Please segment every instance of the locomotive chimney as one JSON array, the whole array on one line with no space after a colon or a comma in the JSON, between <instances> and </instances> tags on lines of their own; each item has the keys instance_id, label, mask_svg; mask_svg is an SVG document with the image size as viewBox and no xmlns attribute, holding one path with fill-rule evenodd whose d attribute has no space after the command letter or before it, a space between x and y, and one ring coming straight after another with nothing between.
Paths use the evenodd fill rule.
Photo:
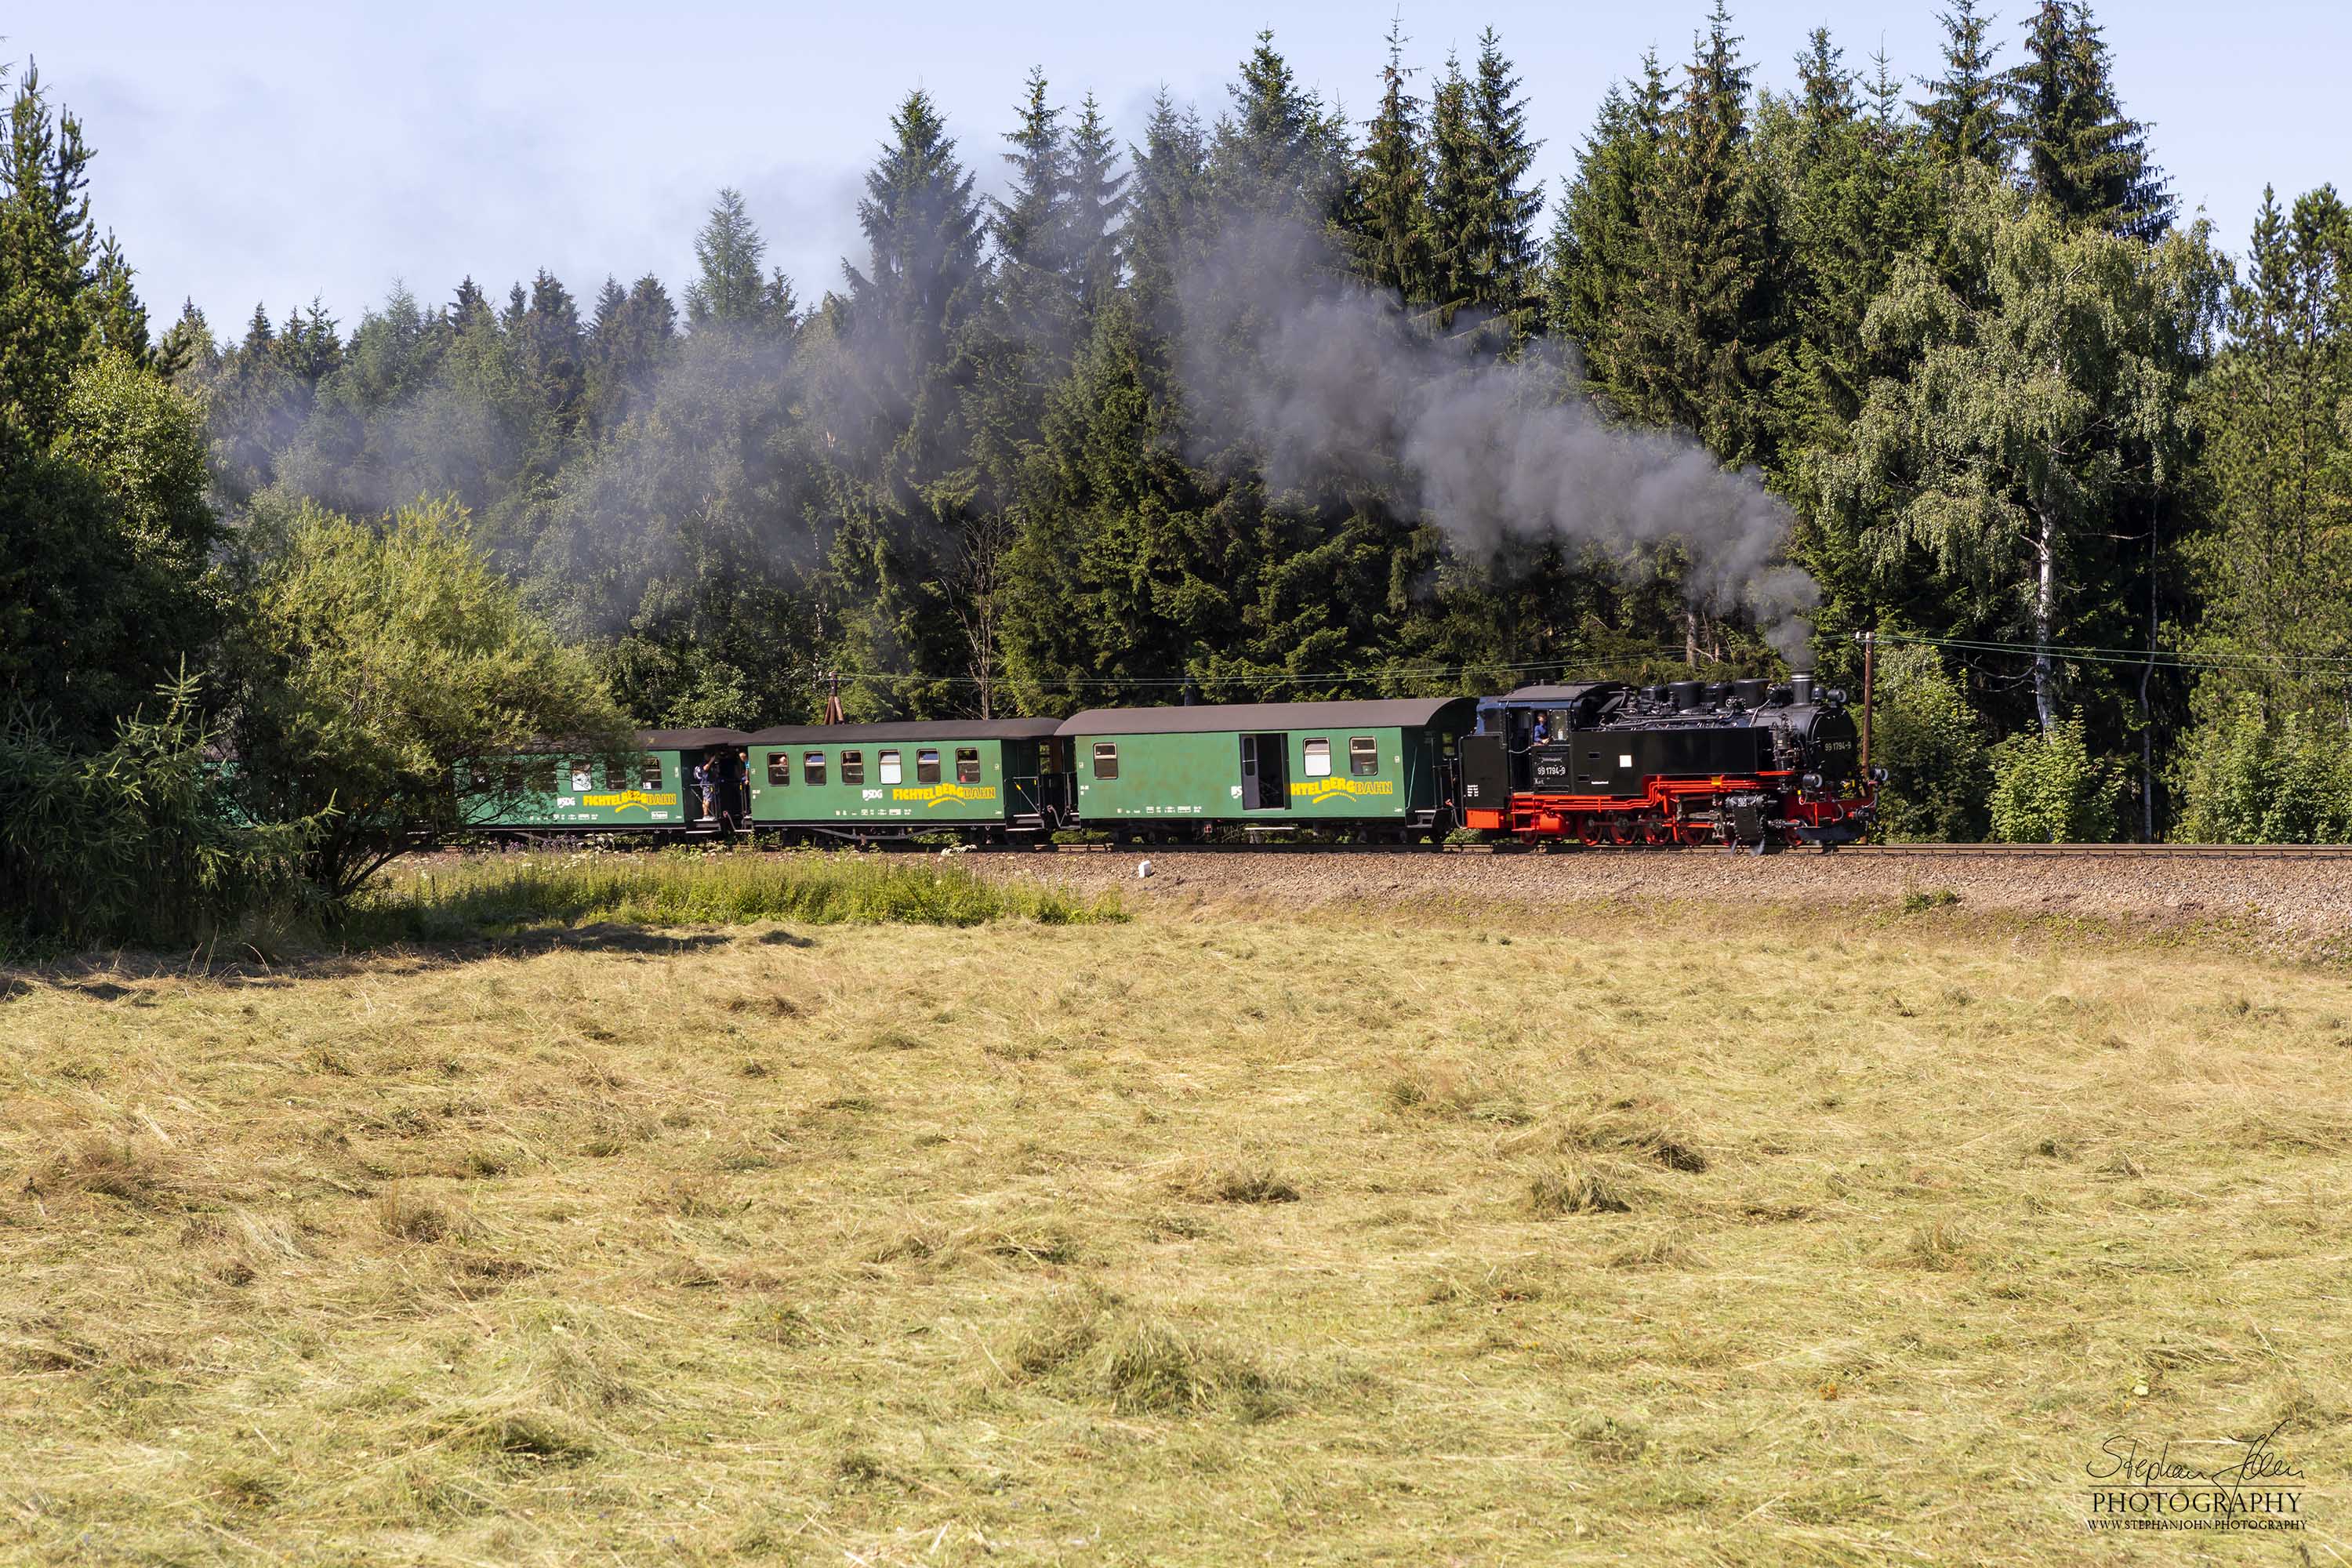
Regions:
<instances>
[{"instance_id":1,"label":"locomotive chimney","mask_svg":"<svg viewBox=\"0 0 2352 1568\"><path fill-rule=\"evenodd\" d=\"M1790 682L1793 705L1801 706L1810 704L1814 700L1813 678L1810 673L1799 673L1792 676Z\"/></svg>"}]
</instances>

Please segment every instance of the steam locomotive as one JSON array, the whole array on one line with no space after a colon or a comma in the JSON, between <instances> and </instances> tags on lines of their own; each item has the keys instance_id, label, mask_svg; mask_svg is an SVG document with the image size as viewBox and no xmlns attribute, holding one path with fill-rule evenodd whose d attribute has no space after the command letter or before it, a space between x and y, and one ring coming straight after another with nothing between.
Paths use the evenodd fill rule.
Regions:
<instances>
[{"instance_id":1,"label":"steam locomotive","mask_svg":"<svg viewBox=\"0 0 2352 1568\"><path fill-rule=\"evenodd\" d=\"M1641 687L1611 681L1522 688L1505 696L1479 700L1476 730L1461 742L1459 808L1464 826L1533 840L1556 839L1599 845L1727 845L1758 852L1807 843L1829 848L1861 838L1869 828L1885 769L1864 769L1856 725L1843 693L1801 673L1781 685L1757 679L1712 683L1691 680Z\"/></svg>"}]
</instances>

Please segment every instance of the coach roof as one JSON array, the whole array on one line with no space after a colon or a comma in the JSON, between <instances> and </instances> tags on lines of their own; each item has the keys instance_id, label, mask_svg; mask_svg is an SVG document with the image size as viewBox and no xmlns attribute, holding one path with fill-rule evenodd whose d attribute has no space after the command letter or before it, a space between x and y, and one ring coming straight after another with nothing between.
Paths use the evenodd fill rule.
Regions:
<instances>
[{"instance_id":1,"label":"coach roof","mask_svg":"<svg viewBox=\"0 0 2352 1568\"><path fill-rule=\"evenodd\" d=\"M1417 728L1432 724L1450 709L1471 707L1470 698L1412 699L1090 710L1074 716L1060 726L1064 736L1394 728Z\"/></svg>"},{"instance_id":2,"label":"coach roof","mask_svg":"<svg viewBox=\"0 0 2352 1568\"><path fill-rule=\"evenodd\" d=\"M740 746L748 743L751 737L745 732L728 728L694 728L685 729L638 731L636 734L637 746L648 751L690 750L729 745Z\"/></svg>"},{"instance_id":3,"label":"coach roof","mask_svg":"<svg viewBox=\"0 0 2352 1568\"><path fill-rule=\"evenodd\" d=\"M1000 719L775 726L749 736L751 743L776 745L846 744L888 742L948 742L959 740L1013 740L1050 738L1059 731L1061 721L1049 718Z\"/></svg>"},{"instance_id":4,"label":"coach roof","mask_svg":"<svg viewBox=\"0 0 2352 1568\"><path fill-rule=\"evenodd\" d=\"M721 746L741 746L751 739L743 731L722 728L642 730L632 731L632 749L653 752L698 750ZM530 756L585 756L594 754L596 742L585 737L536 738L520 742L500 754Z\"/></svg>"}]
</instances>

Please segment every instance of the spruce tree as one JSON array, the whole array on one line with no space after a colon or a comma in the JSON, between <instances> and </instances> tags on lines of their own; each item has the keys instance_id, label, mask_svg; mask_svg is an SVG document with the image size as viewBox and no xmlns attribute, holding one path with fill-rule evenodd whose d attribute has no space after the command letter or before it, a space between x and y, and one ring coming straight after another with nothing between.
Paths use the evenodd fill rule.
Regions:
<instances>
[{"instance_id":1,"label":"spruce tree","mask_svg":"<svg viewBox=\"0 0 2352 1568\"><path fill-rule=\"evenodd\" d=\"M1444 73L1433 89L1429 132L1431 174L1429 200L1433 291L1440 324L1450 326L1456 312L1474 302L1478 268L1475 258L1483 235L1478 152L1473 122L1470 83L1463 74L1458 58L1449 53Z\"/></svg>"},{"instance_id":2,"label":"spruce tree","mask_svg":"<svg viewBox=\"0 0 2352 1568\"><path fill-rule=\"evenodd\" d=\"M91 346L119 351L142 365L150 363L151 349L147 312L133 289L133 271L110 230L98 246L89 284L81 298L89 320Z\"/></svg>"},{"instance_id":3,"label":"spruce tree","mask_svg":"<svg viewBox=\"0 0 2352 1568\"><path fill-rule=\"evenodd\" d=\"M968 700L953 687L923 681L957 672L979 683L979 706L988 710L1003 661L996 642L996 583L1010 529L1000 496L981 493L986 475L973 450L974 391L984 366L982 337L992 275L983 252L984 211L935 105L919 89L905 99L892 121L892 137L867 174L858 215L868 249L866 268L843 263L849 291L840 313L839 339L820 389L824 417L848 438L825 458L845 504L833 549L845 661L860 669L903 671L909 679L852 689L860 707L944 711Z\"/></svg>"},{"instance_id":4,"label":"spruce tree","mask_svg":"<svg viewBox=\"0 0 2352 1568\"><path fill-rule=\"evenodd\" d=\"M878 368L901 396L911 400L923 382L954 355L959 336L982 304L988 270L982 250L984 215L973 194L974 176L959 163L954 143L929 94L918 89L905 100L892 120L893 138L868 174L857 216L867 245L868 261L864 270L844 261L854 332L885 359Z\"/></svg>"},{"instance_id":5,"label":"spruce tree","mask_svg":"<svg viewBox=\"0 0 2352 1568\"><path fill-rule=\"evenodd\" d=\"M454 330L462 331L490 316L491 310L487 295L469 275L463 279L453 297L449 313Z\"/></svg>"},{"instance_id":6,"label":"spruce tree","mask_svg":"<svg viewBox=\"0 0 2352 1568\"><path fill-rule=\"evenodd\" d=\"M1428 300L1433 294L1429 165L1421 122L1422 101L1409 91L1412 70L1403 65L1401 22L1392 22L1387 39L1388 51L1379 110L1366 124L1367 139L1360 154L1359 217L1353 249L1360 273L1372 287L1390 291L1404 303Z\"/></svg>"},{"instance_id":7,"label":"spruce tree","mask_svg":"<svg viewBox=\"0 0 2352 1568\"><path fill-rule=\"evenodd\" d=\"M2008 78L2016 110L2010 134L2021 154L2021 171L2029 189L2068 218L2143 239L2152 239L2168 229L2174 206L2166 178L2147 152L2146 126L2123 115L2114 89L2110 56L2087 5L2060 0L2042 0L2026 28L2026 58Z\"/></svg>"},{"instance_id":8,"label":"spruce tree","mask_svg":"<svg viewBox=\"0 0 2352 1568\"><path fill-rule=\"evenodd\" d=\"M541 405L562 433L577 432L586 416L587 373L583 338L575 304L563 284L543 268L535 277L521 329L522 358L538 392Z\"/></svg>"},{"instance_id":9,"label":"spruce tree","mask_svg":"<svg viewBox=\"0 0 2352 1568\"><path fill-rule=\"evenodd\" d=\"M1620 395L1638 416L1689 428L1726 463L1768 460L1765 405L1774 367L1772 305L1769 291L1776 239L1749 159L1748 68L1741 63L1727 14L1719 1L1699 37L1677 102L1668 121L1666 142L1643 224L1647 268L1635 283Z\"/></svg>"},{"instance_id":10,"label":"spruce tree","mask_svg":"<svg viewBox=\"0 0 2352 1568\"><path fill-rule=\"evenodd\" d=\"M1801 93L1799 103L1809 152L1816 154L1857 117L1854 77L1843 66L1843 50L1834 45L1827 27L1816 27L1808 36L1807 47L1795 58Z\"/></svg>"},{"instance_id":11,"label":"spruce tree","mask_svg":"<svg viewBox=\"0 0 2352 1568\"><path fill-rule=\"evenodd\" d=\"M1074 268L1067 253L1071 195L1068 141L1059 123L1062 110L1050 103L1043 69L1031 70L1015 129L1004 136L1012 150L1003 155L1011 174L1006 196L989 198L992 214L989 226L998 255L997 285L1014 342L1043 347L1049 361L1058 361L1068 350L1079 309Z\"/></svg>"},{"instance_id":12,"label":"spruce tree","mask_svg":"<svg viewBox=\"0 0 2352 1568\"><path fill-rule=\"evenodd\" d=\"M1326 108L1319 95L1298 85L1289 64L1274 47L1272 32L1262 32L1230 90L1232 108L1216 124L1210 150L1210 170L1217 198L1229 215L1286 219L1320 230L1339 217L1349 196L1348 137L1341 113Z\"/></svg>"},{"instance_id":13,"label":"spruce tree","mask_svg":"<svg viewBox=\"0 0 2352 1568\"><path fill-rule=\"evenodd\" d=\"M740 192L729 186L721 189L694 242L698 271L686 293L688 321L696 329L759 329L772 332L789 331L795 311L790 283L780 270L761 272L766 246Z\"/></svg>"},{"instance_id":14,"label":"spruce tree","mask_svg":"<svg viewBox=\"0 0 2352 1568\"><path fill-rule=\"evenodd\" d=\"M1874 57L1867 107L1857 96L1857 82L1825 30L1817 30L1797 61L1803 94L1792 104L1793 121L1772 129L1790 145L1759 150L1759 162L1780 184L1774 196L1785 258L1777 285L1788 328L1786 374L1775 383L1779 444L1832 450L1843 446L1872 371L1862 331L1870 303L1885 287L1896 257L1924 241L1934 226L1937 201L1924 165L1923 134L1897 116L1899 88L1882 54Z\"/></svg>"},{"instance_id":15,"label":"spruce tree","mask_svg":"<svg viewBox=\"0 0 2352 1568\"><path fill-rule=\"evenodd\" d=\"M1928 95L1911 104L1930 149L1947 163L1975 162L1997 168L2007 167L2009 123L2006 79L1992 67L2000 47L1990 37L1995 16L1979 12L1977 0L1954 0L1953 8L1937 16L1945 35L1943 73L1937 77L1917 79Z\"/></svg>"},{"instance_id":16,"label":"spruce tree","mask_svg":"<svg viewBox=\"0 0 2352 1568\"><path fill-rule=\"evenodd\" d=\"M1446 75L1434 91L1432 113L1433 174L1430 205L1435 238L1434 268L1443 319L1451 324L1457 312L1468 310L1471 321L1505 347L1532 331L1538 248L1532 226L1543 203L1540 189L1528 189L1525 180L1539 144L1527 137L1525 103L1517 95L1518 82L1494 31L1483 33L1474 74L1465 77L1457 58L1448 58Z\"/></svg>"},{"instance_id":17,"label":"spruce tree","mask_svg":"<svg viewBox=\"0 0 2352 1568\"><path fill-rule=\"evenodd\" d=\"M1529 312L1539 251L1533 226L1543 205L1540 188L1529 188L1526 179L1542 143L1528 136L1527 103L1518 94L1519 81L1492 27L1481 34L1478 56L1468 95L1477 188L1472 228L1476 237L1466 274L1469 301L1480 310L1507 320L1511 336L1523 339L1533 328Z\"/></svg>"},{"instance_id":18,"label":"spruce tree","mask_svg":"<svg viewBox=\"0 0 2352 1568\"><path fill-rule=\"evenodd\" d=\"M1109 127L1093 93L1084 98L1069 142L1066 213L1063 263L1071 277L1082 318L1089 320L1108 304L1119 286L1122 268L1121 224L1130 176L1118 169L1118 153Z\"/></svg>"},{"instance_id":19,"label":"spruce tree","mask_svg":"<svg viewBox=\"0 0 2352 1568\"><path fill-rule=\"evenodd\" d=\"M588 344L589 394L593 428L600 434L612 431L646 405L661 369L667 362L676 336L677 311L659 279L647 273L625 291L609 277L600 297Z\"/></svg>"},{"instance_id":20,"label":"spruce tree","mask_svg":"<svg viewBox=\"0 0 2352 1568\"><path fill-rule=\"evenodd\" d=\"M154 361L157 373L175 384L200 386L206 384L217 371L221 357L205 314L188 299L184 300L182 313L157 345Z\"/></svg>"},{"instance_id":21,"label":"spruce tree","mask_svg":"<svg viewBox=\"0 0 2352 1568\"><path fill-rule=\"evenodd\" d=\"M1095 320L1066 380L1053 392L1024 468L1020 501L1027 522L1011 553L1004 611L1005 666L1022 711L1062 714L1092 705L1166 700L1165 679L1186 673L1190 657L1231 641L1239 617L1233 593L1233 542L1214 511L1215 497L1177 455L1182 437L1167 404L1155 395L1149 341L1124 299L1114 299Z\"/></svg>"},{"instance_id":22,"label":"spruce tree","mask_svg":"<svg viewBox=\"0 0 2352 1568\"><path fill-rule=\"evenodd\" d=\"M1664 71L1654 51L1645 53L1639 82L1612 85L1579 154L1577 173L1564 182L1549 248L1544 289L1549 329L1583 351L1590 376L1605 394L1632 384L1633 305L1649 268L1646 227L1649 205L1657 194L1672 99Z\"/></svg>"},{"instance_id":23,"label":"spruce tree","mask_svg":"<svg viewBox=\"0 0 2352 1568\"><path fill-rule=\"evenodd\" d=\"M78 120L70 113L52 114L37 68L28 68L11 103L5 142L0 144L0 418L18 426L36 447L45 446L57 432L73 369L84 360L93 324L83 295L91 284L95 235L86 192L89 154Z\"/></svg>"},{"instance_id":24,"label":"spruce tree","mask_svg":"<svg viewBox=\"0 0 2352 1568\"><path fill-rule=\"evenodd\" d=\"M1140 147L1129 149L1134 170L1123 241L1139 324L1150 332L1165 334L1173 328L1178 280L1202 232L1209 186L1207 138L1197 114L1188 107L1179 107L1164 89L1156 97Z\"/></svg>"}]
</instances>

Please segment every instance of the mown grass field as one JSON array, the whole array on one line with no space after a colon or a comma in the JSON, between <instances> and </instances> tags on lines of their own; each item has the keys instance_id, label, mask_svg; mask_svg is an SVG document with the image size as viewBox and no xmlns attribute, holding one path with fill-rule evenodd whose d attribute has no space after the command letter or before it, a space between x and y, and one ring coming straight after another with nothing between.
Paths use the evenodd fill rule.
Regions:
<instances>
[{"instance_id":1,"label":"mown grass field","mask_svg":"<svg viewBox=\"0 0 2352 1568\"><path fill-rule=\"evenodd\" d=\"M1997 933L1934 910L1857 933L1799 917L1546 919L1506 943L1404 910L1255 920L1213 909L1102 924L768 925L655 933L608 924L493 948L408 951L231 977L52 970L0 985L0 1561L365 1563L2295 1562L2340 1560L2352 1519L2350 981L2343 972ZM2112 1434L2155 1442L2250 1433L2284 1420L2278 1446L2308 1477L2304 1537L2094 1537L2084 1531L2084 1468Z\"/></svg>"}]
</instances>

